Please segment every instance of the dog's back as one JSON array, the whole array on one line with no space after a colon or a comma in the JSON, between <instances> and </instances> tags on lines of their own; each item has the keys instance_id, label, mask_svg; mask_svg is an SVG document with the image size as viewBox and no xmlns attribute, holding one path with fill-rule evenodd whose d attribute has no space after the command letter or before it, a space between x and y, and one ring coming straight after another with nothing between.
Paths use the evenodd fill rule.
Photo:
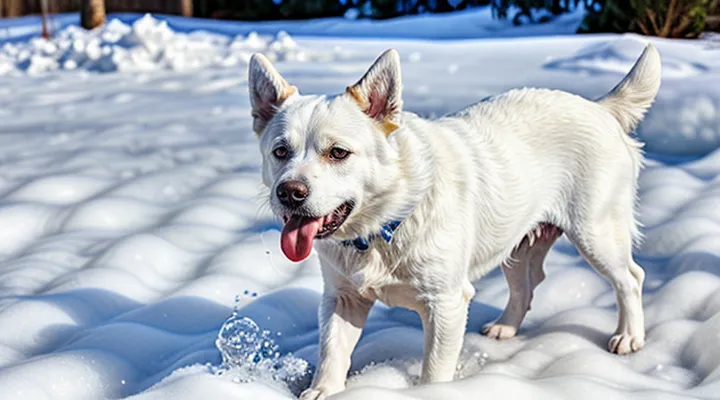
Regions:
<instances>
[{"instance_id":1,"label":"dog's back","mask_svg":"<svg viewBox=\"0 0 720 400\"><path fill-rule=\"evenodd\" d=\"M474 259L478 269L470 274L474 280L504 260L528 232L544 222L566 227L592 219L588 212L610 207L622 214L633 241L639 237L634 211L636 180L642 165L641 145L629 135L652 103L660 86L660 58L654 47L649 44L630 72L611 92L595 101L559 90L539 89L516 89L487 99L437 121L420 121L408 115L407 127L416 138L428 143L439 180L437 193L455 192L463 198L476 199L474 204L438 195L432 202L437 208L448 202L447 208L467 217L464 234L476 235L477 239Z\"/></svg>"}]
</instances>

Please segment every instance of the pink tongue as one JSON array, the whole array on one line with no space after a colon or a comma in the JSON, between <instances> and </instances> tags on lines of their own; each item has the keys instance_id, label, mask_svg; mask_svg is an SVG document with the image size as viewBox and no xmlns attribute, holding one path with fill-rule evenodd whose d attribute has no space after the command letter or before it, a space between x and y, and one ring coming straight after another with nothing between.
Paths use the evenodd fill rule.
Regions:
<instances>
[{"instance_id":1,"label":"pink tongue","mask_svg":"<svg viewBox=\"0 0 720 400\"><path fill-rule=\"evenodd\" d=\"M310 254L312 250L312 244L313 240L321 228L323 223L323 217L315 219L297 216L293 216L288 220L283 229L281 236L281 249L288 259L294 262L299 262L307 258Z\"/></svg>"}]
</instances>

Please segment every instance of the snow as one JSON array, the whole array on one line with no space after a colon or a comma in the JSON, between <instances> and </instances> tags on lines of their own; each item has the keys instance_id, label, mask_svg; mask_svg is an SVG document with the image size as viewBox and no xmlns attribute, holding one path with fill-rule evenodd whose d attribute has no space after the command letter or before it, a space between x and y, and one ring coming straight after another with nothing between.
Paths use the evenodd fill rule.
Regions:
<instances>
[{"instance_id":1,"label":"snow","mask_svg":"<svg viewBox=\"0 0 720 400\"><path fill-rule=\"evenodd\" d=\"M239 35L232 37L204 32L194 32L189 34L177 33L170 29L166 21L159 21L147 15L128 25L115 18L95 31L88 32L78 26L70 26L60 31L50 40L35 38L28 42L6 43L0 51L0 75L23 71L33 75L59 69L69 70L80 69L99 72L128 71L142 71L156 69L182 70L216 66L235 66L241 63L246 64L253 52L262 51L272 60L284 59L305 61L312 57L301 50L286 32L280 31L272 41L264 40L253 32L246 36Z\"/></svg>"},{"instance_id":2,"label":"snow","mask_svg":"<svg viewBox=\"0 0 720 400\"><path fill-rule=\"evenodd\" d=\"M495 93L525 85L557 88L593 98L607 92L628 69L644 45L636 35L568 35L573 14L546 26L512 28L498 21L471 22L485 11L381 22L333 20L236 24L181 19L123 16L91 34L73 27L68 15L58 18L61 29L51 41L24 38L38 28L31 19L1 21L0 64L0 367L0 399L99 399L290 398L307 384L317 359L317 308L322 284L316 255L299 265L288 262L279 250L279 226L261 199L260 160L251 126L245 73L247 56L254 50L271 55L286 78L306 93L338 92L357 79L384 48L397 47L403 60L405 108L430 116L451 111ZM720 92L720 51L704 42L652 39L664 58L663 84L658 100L637 133L648 149L649 163L640 178L640 216L646 238L634 255L648 273L644 288L648 335L646 349L624 357L608 354L604 346L616 324L613 289L587 265L566 240L562 238L547 257L547 279L540 285L519 337L501 342L478 335L479 328L499 315L508 295L502 272L495 271L477 283L456 382L416 386L423 343L420 319L408 310L375 305L354 356L348 390L337 399L477 398L478 394L508 398L714 398L720 391Z\"/></svg>"}]
</instances>

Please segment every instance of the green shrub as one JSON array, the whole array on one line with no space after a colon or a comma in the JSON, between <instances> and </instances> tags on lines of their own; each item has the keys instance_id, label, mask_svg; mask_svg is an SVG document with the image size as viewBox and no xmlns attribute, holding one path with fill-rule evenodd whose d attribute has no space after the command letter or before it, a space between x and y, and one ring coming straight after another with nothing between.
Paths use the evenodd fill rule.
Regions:
<instances>
[{"instance_id":1,"label":"green shrub","mask_svg":"<svg viewBox=\"0 0 720 400\"><path fill-rule=\"evenodd\" d=\"M705 27L710 5L710 0L606 0L599 11L589 12L580 30L582 32L634 32L646 35L670 38L695 38L702 32Z\"/></svg>"},{"instance_id":2,"label":"green shrub","mask_svg":"<svg viewBox=\"0 0 720 400\"><path fill-rule=\"evenodd\" d=\"M509 18L508 11L514 8L518 9L513 17L513 22L518 22L522 16L527 16L531 22L543 22L532 19L533 14L539 10L547 10L553 16L572 11L581 6L587 10L587 15L578 31L587 33L602 32L634 32L648 35L672 38L693 38L698 36L705 27L711 5L709 0L550 0L493 0L492 4L497 18Z\"/></svg>"}]
</instances>

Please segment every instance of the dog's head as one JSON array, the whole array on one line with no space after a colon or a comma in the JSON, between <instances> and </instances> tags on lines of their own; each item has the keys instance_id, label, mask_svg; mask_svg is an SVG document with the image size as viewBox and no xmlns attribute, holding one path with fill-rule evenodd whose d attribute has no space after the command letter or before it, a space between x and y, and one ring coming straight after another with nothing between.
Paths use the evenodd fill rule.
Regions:
<instances>
[{"instance_id":1,"label":"dog's head","mask_svg":"<svg viewBox=\"0 0 720 400\"><path fill-rule=\"evenodd\" d=\"M263 161L262 180L269 190L271 208L285 223L281 238L281 247L285 255L292 261L304 260L311 253L313 240L331 237L344 240L368 233L386 211L398 173L398 153L388 136L399 128L402 105L400 63L398 53L392 49L382 54L361 79L342 94L331 96L301 95L295 86L290 86L265 57L260 54L253 55L249 67L249 89L254 131L258 135Z\"/></svg>"}]
</instances>

